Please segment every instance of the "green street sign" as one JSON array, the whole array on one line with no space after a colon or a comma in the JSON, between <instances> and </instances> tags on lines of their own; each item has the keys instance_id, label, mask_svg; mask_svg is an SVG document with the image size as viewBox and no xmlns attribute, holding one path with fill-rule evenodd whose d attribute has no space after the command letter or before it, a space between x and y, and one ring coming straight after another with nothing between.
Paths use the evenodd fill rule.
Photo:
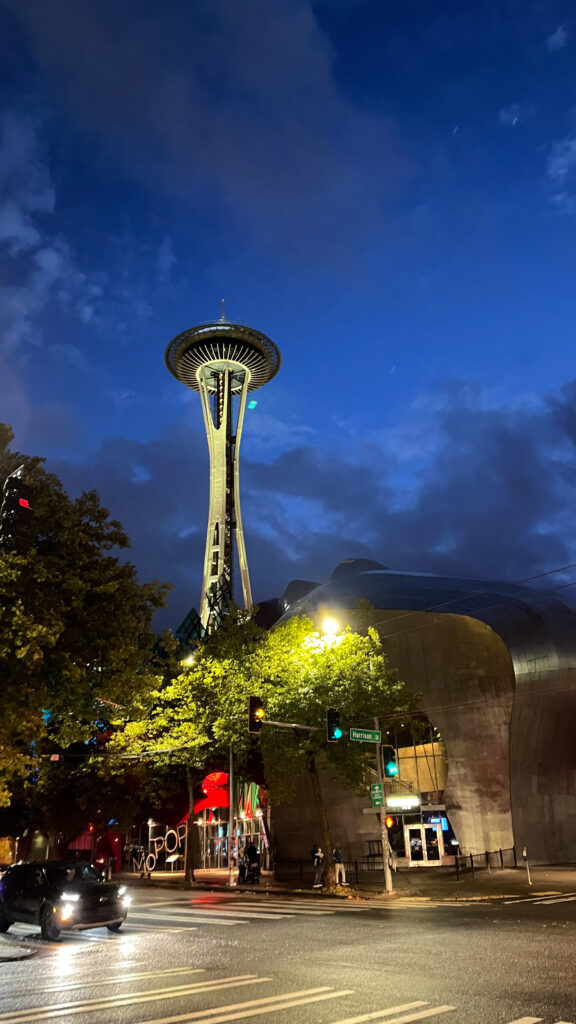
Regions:
<instances>
[{"instance_id":1,"label":"green street sign","mask_svg":"<svg viewBox=\"0 0 576 1024\"><path fill-rule=\"evenodd\" d=\"M351 740L359 742L366 742L379 744L381 741L381 732L376 730L370 730L351 728L349 734Z\"/></svg>"},{"instance_id":2,"label":"green street sign","mask_svg":"<svg viewBox=\"0 0 576 1024\"><path fill-rule=\"evenodd\" d=\"M382 807L384 804L384 800L383 787L381 783L375 783L370 786L372 805L374 807Z\"/></svg>"}]
</instances>

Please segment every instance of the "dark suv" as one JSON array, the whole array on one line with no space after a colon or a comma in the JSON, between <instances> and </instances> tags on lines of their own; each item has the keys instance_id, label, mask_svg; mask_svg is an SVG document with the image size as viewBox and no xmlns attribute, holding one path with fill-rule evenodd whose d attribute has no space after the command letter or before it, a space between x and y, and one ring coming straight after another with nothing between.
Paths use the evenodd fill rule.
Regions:
<instances>
[{"instance_id":1,"label":"dark suv","mask_svg":"<svg viewBox=\"0 0 576 1024\"><path fill-rule=\"evenodd\" d=\"M78 930L105 926L111 931L117 931L125 920L130 901L125 886L103 880L102 874L88 862L69 862L46 861L21 863L8 868L0 880L0 932L6 932L13 922L21 922L40 925L43 939L57 940L61 930Z\"/></svg>"}]
</instances>

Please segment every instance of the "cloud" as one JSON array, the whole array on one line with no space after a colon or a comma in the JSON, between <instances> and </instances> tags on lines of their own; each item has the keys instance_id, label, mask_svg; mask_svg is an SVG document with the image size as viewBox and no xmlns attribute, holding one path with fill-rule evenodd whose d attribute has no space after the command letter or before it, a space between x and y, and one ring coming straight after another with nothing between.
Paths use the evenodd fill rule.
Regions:
<instances>
[{"instance_id":1,"label":"cloud","mask_svg":"<svg viewBox=\"0 0 576 1024\"><path fill-rule=\"evenodd\" d=\"M366 112L343 97L334 73L335 53L315 16L311 0L251 0L159 5L132 0L60 0L49 8L43 0L6 0L33 40L39 65L82 130L90 129L129 174L175 195L197 209L223 209L249 236L300 255L320 246L343 256L350 241L368 233L376 237L384 222L386 209L403 163L394 127L385 117Z\"/></svg>"},{"instance_id":2,"label":"cloud","mask_svg":"<svg viewBox=\"0 0 576 1024\"><path fill-rule=\"evenodd\" d=\"M554 144L548 157L546 172L551 190L551 200L560 213L571 214L576 213L576 134L570 134Z\"/></svg>"},{"instance_id":3,"label":"cloud","mask_svg":"<svg viewBox=\"0 0 576 1024\"><path fill-rule=\"evenodd\" d=\"M42 157L40 137L41 130L38 120L14 110L6 110L0 116L0 193L5 197L0 204L0 270L4 282L0 287L0 303L3 312L0 328L0 349L8 353L30 346L38 347L45 339L42 328L43 316L53 304L72 313L85 323L91 320L102 289L77 266L68 242L62 234L49 226L54 219L55 194L48 166Z\"/></svg>"},{"instance_id":4,"label":"cloud","mask_svg":"<svg viewBox=\"0 0 576 1024\"><path fill-rule=\"evenodd\" d=\"M560 24L553 33L549 35L546 41L547 50L550 52L555 52L565 47L570 37L570 34L564 25Z\"/></svg>"},{"instance_id":5,"label":"cloud","mask_svg":"<svg viewBox=\"0 0 576 1024\"><path fill-rule=\"evenodd\" d=\"M506 126L515 126L520 120L522 113L522 109L518 103L513 103L508 106L499 110L499 119L500 123Z\"/></svg>"},{"instance_id":6,"label":"cloud","mask_svg":"<svg viewBox=\"0 0 576 1024\"><path fill-rule=\"evenodd\" d=\"M281 594L291 578L326 580L336 564L346 557L373 557L394 568L489 579L518 580L573 562L576 536L573 513L576 484L576 380L543 399L528 394L508 403L468 381L448 381L420 398L396 429L366 440L348 434L335 445L332 438L315 437L264 461L253 451L241 460L242 510L253 595L257 601ZM208 458L204 433L183 418L150 443L112 439L82 465L52 460L47 467L59 474L72 494L96 486L111 514L123 522L133 543L131 555L143 580L157 578L175 583L168 610L159 616L158 625L178 624L192 605L198 608L208 503ZM424 460L415 441L419 436L430 438ZM558 583L553 575L546 585Z\"/></svg>"}]
</instances>

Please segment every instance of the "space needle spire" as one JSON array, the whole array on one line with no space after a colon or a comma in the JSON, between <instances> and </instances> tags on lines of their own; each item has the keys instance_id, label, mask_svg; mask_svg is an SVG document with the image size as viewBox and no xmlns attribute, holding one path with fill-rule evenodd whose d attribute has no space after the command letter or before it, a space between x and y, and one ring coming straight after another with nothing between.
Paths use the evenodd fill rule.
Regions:
<instances>
[{"instance_id":1,"label":"space needle spire","mask_svg":"<svg viewBox=\"0 0 576 1024\"><path fill-rule=\"evenodd\" d=\"M210 496L200 608L200 618L203 626L209 631L216 628L227 605L233 596L235 544L238 558L244 607L251 608L252 600L240 506L239 481L239 451L248 392L254 391L269 381L279 371L280 353L276 345L264 334L250 327L229 322L225 314L225 303L222 299L220 319L193 327L177 335L167 347L165 357L167 368L177 379L200 394L210 457Z\"/></svg>"}]
</instances>

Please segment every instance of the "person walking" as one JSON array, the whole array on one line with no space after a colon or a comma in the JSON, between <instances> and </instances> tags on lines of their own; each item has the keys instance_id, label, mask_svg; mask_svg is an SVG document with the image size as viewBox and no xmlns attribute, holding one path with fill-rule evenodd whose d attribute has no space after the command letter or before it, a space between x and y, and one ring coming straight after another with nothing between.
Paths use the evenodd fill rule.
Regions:
<instances>
[{"instance_id":1,"label":"person walking","mask_svg":"<svg viewBox=\"0 0 576 1024\"><path fill-rule=\"evenodd\" d=\"M324 854L320 846L317 846L314 861L315 872L313 888L322 888L323 884L324 864Z\"/></svg>"},{"instance_id":2,"label":"person walking","mask_svg":"<svg viewBox=\"0 0 576 1024\"><path fill-rule=\"evenodd\" d=\"M254 843L250 842L246 847L245 853L248 863L246 880L252 883L258 883L260 879L260 859L258 851Z\"/></svg>"},{"instance_id":3,"label":"person walking","mask_svg":"<svg viewBox=\"0 0 576 1024\"><path fill-rule=\"evenodd\" d=\"M346 881L345 869L343 860L343 856L339 845L337 845L333 852L333 856L335 867L335 877L336 885L346 886L348 884Z\"/></svg>"}]
</instances>

